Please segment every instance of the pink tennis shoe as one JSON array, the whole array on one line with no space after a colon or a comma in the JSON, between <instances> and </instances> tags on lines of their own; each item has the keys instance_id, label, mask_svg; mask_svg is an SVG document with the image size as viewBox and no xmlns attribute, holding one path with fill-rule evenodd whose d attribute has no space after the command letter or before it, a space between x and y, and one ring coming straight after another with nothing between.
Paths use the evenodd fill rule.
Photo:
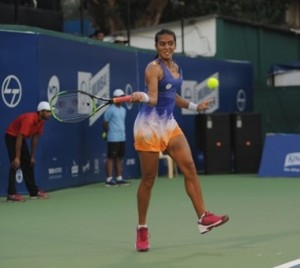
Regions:
<instances>
[{"instance_id":1,"label":"pink tennis shoe","mask_svg":"<svg viewBox=\"0 0 300 268\"><path fill-rule=\"evenodd\" d=\"M205 212L199 220L198 223L198 227L201 234L204 234L210 231L215 227L217 227L225 223L229 220L229 216L225 215L218 216L210 212Z\"/></svg>"}]
</instances>

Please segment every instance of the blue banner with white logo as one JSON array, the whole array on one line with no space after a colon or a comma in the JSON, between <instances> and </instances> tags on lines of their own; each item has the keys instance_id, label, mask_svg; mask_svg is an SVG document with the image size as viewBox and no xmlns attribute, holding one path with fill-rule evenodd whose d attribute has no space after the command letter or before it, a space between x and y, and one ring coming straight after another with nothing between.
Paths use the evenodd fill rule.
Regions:
<instances>
[{"instance_id":1,"label":"blue banner with white logo","mask_svg":"<svg viewBox=\"0 0 300 268\"><path fill-rule=\"evenodd\" d=\"M258 175L262 177L300 177L300 134L268 134L265 139L264 147Z\"/></svg>"},{"instance_id":2,"label":"blue banner with white logo","mask_svg":"<svg viewBox=\"0 0 300 268\"><path fill-rule=\"evenodd\" d=\"M9 163L6 149L4 143L4 138L5 130L9 123L21 113L27 112L32 110L36 110L38 101L38 76L37 63L38 59L37 50L37 37L31 33L9 32L11 31L5 32L0 31L0 75L1 97L0 111L1 117L0 129L1 133L0 154L0 194L6 193L8 177L8 171ZM27 191L22 181L23 178L20 170L17 174L16 178L19 185L20 192Z\"/></svg>"},{"instance_id":3,"label":"blue banner with white logo","mask_svg":"<svg viewBox=\"0 0 300 268\"><path fill-rule=\"evenodd\" d=\"M126 48L121 48L113 44L96 45L82 39L74 40L32 32L17 32L0 30L0 84L1 88L0 111L2 118L0 125L0 131L3 137L7 126L15 117L24 112L35 111L39 101L48 101L57 93L64 90L79 89L99 96L110 97L114 89L119 88L123 89L127 95L134 91L144 89L144 71L146 66L154 57L155 53ZM44 134L40 138L36 155L36 178L38 186L45 191L103 181L105 177L105 164L107 153L107 143L101 138L103 117L104 110L100 110L97 114L89 119L78 124L63 124L52 118L45 125ZM213 97L215 101L209 112L249 112L253 110L252 89L252 65L248 63L242 63L210 60L201 58L191 58L175 55L175 61L182 67L184 80L181 90L180 95L195 103ZM125 179L140 178L140 169L138 156L133 146L133 124L139 108L137 104L128 103L123 105L127 108L126 129L127 140L126 145L126 155L123 162L124 174ZM195 155L194 113L190 111L176 108L175 116L187 137L193 151ZM1 142L0 150L0 195L6 195L8 171L9 163L4 142ZM220 83L219 87L213 90L207 89L206 82L209 77L215 77L219 79ZM19 193L27 193L20 171L17 180ZM165 174L167 169L165 163L160 165L159 175Z\"/></svg>"}]
</instances>

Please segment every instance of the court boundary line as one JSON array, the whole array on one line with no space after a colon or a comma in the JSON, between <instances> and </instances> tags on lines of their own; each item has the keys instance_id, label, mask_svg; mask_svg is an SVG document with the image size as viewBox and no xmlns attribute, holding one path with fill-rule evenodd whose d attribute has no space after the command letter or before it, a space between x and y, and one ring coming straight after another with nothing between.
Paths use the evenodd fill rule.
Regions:
<instances>
[{"instance_id":1,"label":"court boundary line","mask_svg":"<svg viewBox=\"0 0 300 268\"><path fill-rule=\"evenodd\" d=\"M300 268L300 259L296 259L296 260L288 262L289 263L285 263L281 265L273 267L274 268L298 268L298 267Z\"/></svg>"}]
</instances>

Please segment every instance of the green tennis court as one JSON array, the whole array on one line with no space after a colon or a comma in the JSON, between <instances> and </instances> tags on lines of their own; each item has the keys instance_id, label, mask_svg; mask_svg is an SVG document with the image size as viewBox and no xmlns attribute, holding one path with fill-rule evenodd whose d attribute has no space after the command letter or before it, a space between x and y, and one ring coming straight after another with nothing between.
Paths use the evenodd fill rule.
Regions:
<instances>
[{"instance_id":1,"label":"green tennis court","mask_svg":"<svg viewBox=\"0 0 300 268\"><path fill-rule=\"evenodd\" d=\"M300 240L300 179L276 178L259 178L255 175L202 175L201 180L207 208L216 213L228 213L231 220L226 224L204 235L198 233L195 213L183 187L183 178L179 176L174 179L158 178L154 188L150 207L148 224L151 235L151 250L146 253L139 253L134 250L136 218L136 191L140 180L132 180L132 185L128 187L106 188L102 183L52 192L50 200L28 200L24 203L7 203L4 197L0 198L0 209L1 213L0 228L1 245L0 252L0 268L28 267L59 268L140 267L146 268L175 267L202 267L217 268L221 267L240 268L257 268L274 267L300 258L299 244Z\"/></svg>"}]
</instances>

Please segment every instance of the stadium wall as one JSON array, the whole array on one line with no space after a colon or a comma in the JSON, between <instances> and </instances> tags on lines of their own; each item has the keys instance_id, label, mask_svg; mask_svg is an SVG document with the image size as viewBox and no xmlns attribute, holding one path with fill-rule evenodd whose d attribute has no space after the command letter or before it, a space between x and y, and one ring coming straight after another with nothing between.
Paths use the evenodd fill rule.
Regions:
<instances>
[{"instance_id":1,"label":"stadium wall","mask_svg":"<svg viewBox=\"0 0 300 268\"><path fill-rule=\"evenodd\" d=\"M49 100L57 92L70 89L84 89L94 94L109 95L116 88L122 88L128 94L144 87L144 70L146 65L154 56L153 52L145 51L91 40L86 38L82 38L29 27L8 27L0 29L0 83L1 87L0 112L2 118L0 128L3 137L8 123L21 113L35 110L38 102L44 100ZM78 124L63 124L53 119L47 122L37 150L36 179L39 187L47 191L104 181L105 177L106 141L101 139L103 111L90 119ZM198 102L207 98L214 97L216 102L209 112L219 113L253 112L252 65L247 62L237 62L185 57L178 54L174 58L183 69L184 81L180 94L191 101ZM133 146L133 125L139 106L131 104L126 104L127 112L127 135L126 156L124 160L124 172L125 178L140 178L139 160ZM193 154L197 158L195 127L195 114L184 110L176 109L175 116L190 142ZM9 164L3 138L0 144L0 195L6 195L8 168ZM221 87L212 91L206 87L206 79L211 76L219 77ZM21 174L17 175L19 193L26 193ZM163 164L160 169L160 173L165 172L166 168Z\"/></svg>"}]
</instances>

